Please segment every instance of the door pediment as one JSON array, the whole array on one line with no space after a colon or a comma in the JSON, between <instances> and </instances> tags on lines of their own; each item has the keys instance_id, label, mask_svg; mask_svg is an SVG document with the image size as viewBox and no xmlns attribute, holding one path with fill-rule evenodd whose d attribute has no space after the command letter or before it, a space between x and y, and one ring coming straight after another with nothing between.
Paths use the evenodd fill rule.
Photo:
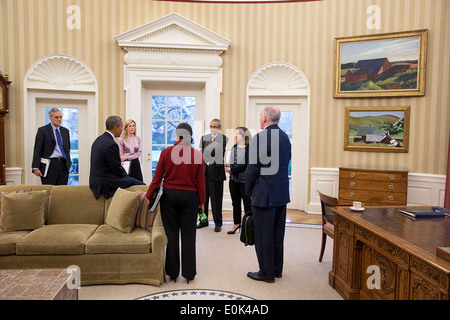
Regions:
<instances>
[{"instance_id":1,"label":"door pediment","mask_svg":"<svg viewBox=\"0 0 450 320\"><path fill-rule=\"evenodd\" d=\"M203 61L211 61L207 66L220 67L222 62L219 55L226 51L231 42L223 37L187 19L176 13L173 13L166 16L121 34L115 37L120 47L128 52L124 61L129 64L170 65L198 65L198 60ZM174 62L173 52L177 52L177 62ZM180 60L180 55L183 56Z\"/></svg>"}]
</instances>

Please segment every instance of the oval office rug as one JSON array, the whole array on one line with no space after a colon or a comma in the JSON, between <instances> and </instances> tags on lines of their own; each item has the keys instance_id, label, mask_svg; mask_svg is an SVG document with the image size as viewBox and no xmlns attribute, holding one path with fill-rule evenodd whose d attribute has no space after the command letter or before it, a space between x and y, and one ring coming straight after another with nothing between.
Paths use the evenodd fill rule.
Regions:
<instances>
[{"instance_id":1,"label":"oval office rug","mask_svg":"<svg viewBox=\"0 0 450 320\"><path fill-rule=\"evenodd\" d=\"M218 290L202 289L186 289L182 290L175 290L160 292L139 298L136 300L254 300L253 298L236 293Z\"/></svg>"}]
</instances>

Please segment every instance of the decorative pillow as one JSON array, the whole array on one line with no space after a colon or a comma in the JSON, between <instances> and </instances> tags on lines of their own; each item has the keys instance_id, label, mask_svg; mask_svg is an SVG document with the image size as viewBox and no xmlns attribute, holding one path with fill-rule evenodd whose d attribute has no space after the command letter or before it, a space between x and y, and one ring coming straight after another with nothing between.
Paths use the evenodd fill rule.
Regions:
<instances>
[{"instance_id":1,"label":"decorative pillow","mask_svg":"<svg viewBox=\"0 0 450 320\"><path fill-rule=\"evenodd\" d=\"M44 219L45 207L47 195L47 190L35 191L20 193L2 193L2 214L0 218L0 229L7 231L17 231L32 230L40 228L44 225Z\"/></svg>"},{"instance_id":2,"label":"decorative pillow","mask_svg":"<svg viewBox=\"0 0 450 320\"><path fill-rule=\"evenodd\" d=\"M32 191L32 188L27 188L27 189L15 191L5 192L1 192L0 195L0 218L2 213L1 206L1 200L2 194L18 193L22 193Z\"/></svg>"},{"instance_id":3,"label":"decorative pillow","mask_svg":"<svg viewBox=\"0 0 450 320\"><path fill-rule=\"evenodd\" d=\"M156 211L152 213L152 212L148 211L149 201L146 197L146 191L138 190L140 189L135 189L134 192L138 193L140 196L140 200L138 208L135 222L135 226L149 231L151 232L156 213Z\"/></svg>"},{"instance_id":4,"label":"decorative pillow","mask_svg":"<svg viewBox=\"0 0 450 320\"><path fill-rule=\"evenodd\" d=\"M140 197L138 193L126 190L119 188L115 193L111 201L108 211L106 219L106 224L119 230L126 233L130 233L134 226L136 215Z\"/></svg>"}]
</instances>

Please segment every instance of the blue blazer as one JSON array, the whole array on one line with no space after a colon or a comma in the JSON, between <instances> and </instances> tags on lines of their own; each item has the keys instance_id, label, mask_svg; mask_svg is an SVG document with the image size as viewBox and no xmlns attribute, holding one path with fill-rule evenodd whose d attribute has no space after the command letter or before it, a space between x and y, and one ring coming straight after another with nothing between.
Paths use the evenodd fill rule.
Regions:
<instances>
[{"instance_id":1,"label":"blue blazer","mask_svg":"<svg viewBox=\"0 0 450 320\"><path fill-rule=\"evenodd\" d=\"M291 157L291 145L290 140L286 133L280 129L278 125L274 124L267 127L262 131L255 135L250 144L249 159L249 163L246 170L245 187L246 194L251 197L253 206L269 208L270 207L278 207L290 203L288 170Z\"/></svg>"}]
</instances>

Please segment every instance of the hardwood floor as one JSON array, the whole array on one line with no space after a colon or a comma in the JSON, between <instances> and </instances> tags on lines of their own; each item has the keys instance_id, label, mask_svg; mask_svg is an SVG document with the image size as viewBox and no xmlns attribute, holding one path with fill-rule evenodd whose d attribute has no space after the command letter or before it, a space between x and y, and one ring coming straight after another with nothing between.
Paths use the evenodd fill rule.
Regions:
<instances>
[{"instance_id":1,"label":"hardwood floor","mask_svg":"<svg viewBox=\"0 0 450 320\"><path fill-rule=\"evenodd\" d=\"M303 211L288 209L287 212L287 216L286 220L287 222L298 223L317 224L321 224L321 215L313 214L308 214ZM231 221L233 220L233 216L232 211L225 211L225 209L222 213L224 222L225 221ZM209 214L210 219L212 216L211 210Z\"/></svg>"}]
</instances>

